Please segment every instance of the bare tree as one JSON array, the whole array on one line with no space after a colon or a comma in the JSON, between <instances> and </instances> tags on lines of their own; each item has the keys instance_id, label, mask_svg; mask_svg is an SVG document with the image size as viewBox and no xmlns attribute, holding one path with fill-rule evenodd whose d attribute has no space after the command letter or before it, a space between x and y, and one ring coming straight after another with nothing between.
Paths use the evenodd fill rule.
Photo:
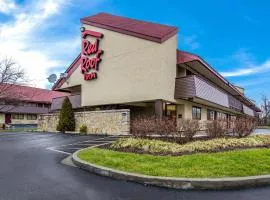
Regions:
<instances>
[{"instance_id":1,"label":"bare tree","mask_svg":"<svg viewBox=\"0 0 270 200\"><path fill-rule=\"evenodd\" d=\"M6 99L17 99L20 94L16 93L14 93L13 89L14 85L21 83L25 81L25 74L24 72L18 64L10 57L6 57L2 59L0 59L0 98L1 100Z\"/></svg>"},{"instance_id":2,"label":"bare tree","mask_svg":"<svg viewBox=\"0 0 270 200\"><path fill-rule=\"evenodd\" d=\"M270 102L268 98L266 97L268 96L263 95L262 98L262 107L263 117L262 115L263 124L266 125L268 124L270 117Z\"/></svg>"}]
</instances>

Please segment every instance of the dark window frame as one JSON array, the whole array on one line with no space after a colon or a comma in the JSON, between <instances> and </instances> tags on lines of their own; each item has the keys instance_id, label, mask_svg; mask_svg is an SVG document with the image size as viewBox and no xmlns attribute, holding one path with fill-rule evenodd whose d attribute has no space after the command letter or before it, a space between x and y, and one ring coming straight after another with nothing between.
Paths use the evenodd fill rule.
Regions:
<instances>
[{"instance_id":1,"label":"dark window frame","mask_svg":"<svg viewBox=\"0 0 270 200\"><path fill-rule=\"evenodd\" d=\"M195 120L201 120L201 107L193 106L192 107L192 119Z\"/></svg>"}]
</instances>

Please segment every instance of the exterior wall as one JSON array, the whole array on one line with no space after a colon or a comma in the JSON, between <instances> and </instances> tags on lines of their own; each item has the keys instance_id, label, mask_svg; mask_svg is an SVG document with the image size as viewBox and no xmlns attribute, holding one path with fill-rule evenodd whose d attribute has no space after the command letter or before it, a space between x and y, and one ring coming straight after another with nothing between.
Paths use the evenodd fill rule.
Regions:
<instances>
[{"instance_id":1,"label":"exterior wall","mask_svg":"<svg viewBox=\"0 0 270 200\"><path fill-rule=\"evenodd\" d=\"M120 110L113 110L97 111L77 112L75 113L76 127L76 132L79 132L80 125L87 125L88 133L95 134L105 134L114 135L125 134L129 134L130 126L130 111L126 109ZM53 114L49 114L41 115L38 120L38 130L44 131L55 132L59 119L59 113L55 113Z\"/></svg>"},{"instance_id":2,"label":"exterior wall","mask_svg":"<svg viewBox=\"0 0 270 200\"><path fill-rule=\"evenodd\" d=\"M5 122L5 115L2 113L0 113L0 124L4 124Z\"/></svg>"},{"instance_id":3,"label":"exterior wall","mask_svg":"<svg viewBox=\"0 0 270 200\"><path fill-rule=\"evenodd\" d=\"M25 115L25 118L21 120L15 119L11 119L11 124L37 124L38 123L37 120L27 120Z\"/></svg>"},{"instance_id":4,"label":"exterior wall","mask_svg":"<svg viewBox=\"0 0 270 200\"><path fill-rule=\"evenodd\" d=\"M232 112L222 110L216 107L209 106L200 104L193 102L181 100L180 99L177 103L177 117L180 113L183 116L182 119L192 119L192 107L195 106L200 107L201 109L201 116L200 125L200 129L203 130L205 129L205 125L208 120L207 119L207 111L208 109L219 112L223 113L227 113L233 115L237 114ZM177 118L177 120L181 120L181 118Z\"/></svg>"},{"instance_id":5,"label":"exterior wall","mask_svg":"<svg viewBox=\"0 0 270 200\"><path fill-rule=\"evenodd\" d=\"M176 60L177 38L176 36L169 39L162 44L141 39L127 35L107 30L86 25L82 25L88 30L91 30L103 33L105 37L100 40L99 48L105 51L101 57L102 61L99 66L98 77L96 80L84 81L83 76L80 72L80 67L78 67L63 85L61 88L66 88L78 85L81 85L81 94L82 106L87 106L111 104L134 102L145 101L159 99L163 99L168 101L175 102L174 96L174 92L176 72Z\"/></svg>"}]
</instances>

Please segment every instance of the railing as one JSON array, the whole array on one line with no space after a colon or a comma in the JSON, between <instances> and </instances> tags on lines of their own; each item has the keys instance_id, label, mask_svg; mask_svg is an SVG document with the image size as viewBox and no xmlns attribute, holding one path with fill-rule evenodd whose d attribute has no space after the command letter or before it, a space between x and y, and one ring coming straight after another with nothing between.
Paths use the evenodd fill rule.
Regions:
<instances>
[{"instance_id":1,"label":"railing","mask_svg":"<svg viewBox=\"0 0 270 200\"><path fill-rule=\"evenodd\" d=\"M195 75L191 75L189 76L178 78L176 78L175 85L175 98L178 99L183 99L194 98L196 97L222 106L234 109L241 111L243 110L242 105L242 103L227 93L223 91L214 85L215 84L210 83L203 79Z\"/></svg>"},{"instance_id":2,"label":"railing","mask_svg":"<svg viewBox=\"0 0 270 200\"><path fill-rule=\"evenodd\" d=\"M51 111L53 111L61 109L62 105L63 102L66 97L57 97L59 98L54 98L52 101L51 107ZM68 96L69 99L71 103L73 108L77 108L81 107L81 95L79 94L77 95L72 95Z\"/></svg>"}]
</instances>

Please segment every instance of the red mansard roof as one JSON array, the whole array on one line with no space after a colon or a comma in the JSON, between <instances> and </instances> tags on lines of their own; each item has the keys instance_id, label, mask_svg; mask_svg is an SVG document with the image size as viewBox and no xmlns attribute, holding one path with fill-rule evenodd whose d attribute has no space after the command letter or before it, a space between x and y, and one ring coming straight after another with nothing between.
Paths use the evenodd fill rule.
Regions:
<instances>
[{"instance_id":1,"label":"red mansard roof","mask_svg":"<svg viewBox=\"0 0 270 200\"><path fill-rule=\"evenodd\" d=\"M162 43L173 36L177 34L178 30L178 28L176 27L158 24L156 23L149 22L137 20L124 17L117 16L105 13L100 13L92 16L81 18L81 23L87 24L93 26L109 30L136 37L160 43Z\"/></svg>"},{"instance_id":2,"label":"red mansard roof","mask_svg":"<svg viewBox=\"0 0 270 200\"><path fill-rule=\"evenodd\" d=\"M17 99L21 101L33 102L46 103L51 103L53 98L68 96L71 95L68 93L55 91L27 86L17 85L12 85L8 86L3 84L4 85L0 85L0 91L2 87L2 89L5 90L3 99L4 98L11 98Z\"/></svg>"}]
</instances>

